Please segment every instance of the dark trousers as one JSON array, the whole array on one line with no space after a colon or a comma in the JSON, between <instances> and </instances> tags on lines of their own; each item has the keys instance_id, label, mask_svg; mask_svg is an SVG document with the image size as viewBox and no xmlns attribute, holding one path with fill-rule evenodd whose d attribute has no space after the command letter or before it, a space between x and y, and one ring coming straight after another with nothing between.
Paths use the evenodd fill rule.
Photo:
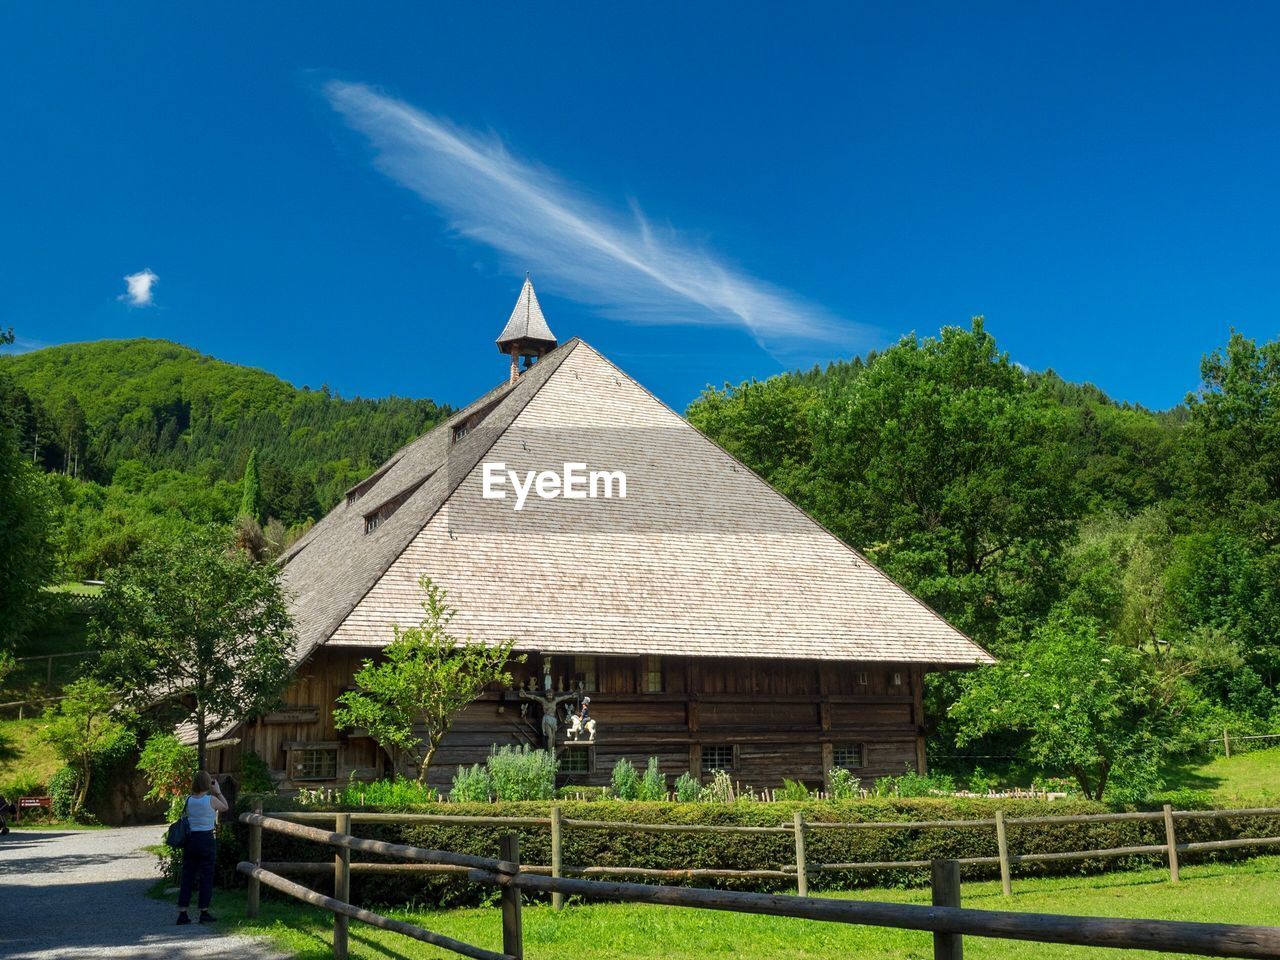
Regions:
<instances>
[{"instance_id":1,"label":"dark trousers","mask_svg":"<svg viewBox=\"0 0 1280 960\"><path fill-rule=\"evenodd\" d=\"M203 912L211 903L216 855L216 844L214 831L189 832L183 854L183 866L178 901L178 905L181 910L186 910L189 906L193 889L197 882L199 887L198 906Z\"/></svg>"}]
</instances>

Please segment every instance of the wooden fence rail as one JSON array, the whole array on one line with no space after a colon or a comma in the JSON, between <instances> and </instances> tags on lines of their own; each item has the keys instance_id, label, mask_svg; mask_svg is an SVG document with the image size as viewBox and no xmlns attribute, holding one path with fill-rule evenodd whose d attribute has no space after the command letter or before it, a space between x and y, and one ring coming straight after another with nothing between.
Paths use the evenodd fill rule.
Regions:
<instances>
[{"instance_id":1,"label":"wooden fence rail","mask_svg":"<svg viewBox=\"0 0 1280 960\"><path fill-rule=\"evenodd\" d=\"M346 923L349 917L481 960L523 960L521 890L603 900L646 903L926 931L934 934L935 957L961 960L963 935L1046 943L1155 950L1223 957L1280 958L1280 927L1071 916L968 909L960 906L959 861L931 861L933 906L765 894L548 876L521 864L516 834L505 835L498 859L356 838L345 832L331 832L265 816L257 811L239 817L251 827L250 854L261 851L261 830L266 829L331 846L347 854L334 859L335 897L328 897L279 876L264 863L239 862L237 870L249 878L249 914L258 914L258 884L264 884L302 901L329 911L335 915L334 957L340 960L347 958ZM415 861L414 866L441 866L464 871L468 880L501 889L503 953L496 953L355 906L346 901L353 849ZM797 838L804 835L803 822L797 822Z\"/></svg>"},{"instance_id":2,"label":"wooden fence rail","mask_svg":"<svg viewBox=\"0 0 1280 960\"><path fill-rule=\"evenodd\" d=\"M1174 811L1168 804L1160 811L1024 817L1009 817L999 810L995 817L964 820L833 822L811 821L797 811L792 822L773 826L751 826L704 824L661 824L564 818L557 804L549 817L455 816L444 814L400 814L353 812L344 815L353 823L415 823L453 825L550 828L551 865L526 865L524 870L559 877L569 873L582 876L641 876L658 878L793 879L801 896L807 894L810 877L825 872L835 872L929 868L930 860L838 862L810 862L807 839L816 831L915 830L993 830L997 855L958 858L960 865L999 866L1003 894L1011 897L1014 865L1137 856L1164 856L1173 882L1180 881L1179 854L1280 845L1280 837L1241 838L1180 844L1175 827L1178 820L1243 818L1280 815L1280 808L1252 808L1232 810ZM795 835L795 861L773 869L653 868L618 866L564 866L561 860L565 833L572 830L625 832ZM1164 842L1088 850L1022 853L1011 851L1010 828L1035 825L1065 825L1115 822L1160 822L1164 828ZM278 820L298 824L335 822L335 813L303 812L272 814ZM462 866L406 867L403 872L460 872ZM308 864L274 863L281 872L316 873ZM356 873L392 872L372 865L352 865ZM557 910L563 906L563 897L552 898Z\"/></svg>"}]
</instances>

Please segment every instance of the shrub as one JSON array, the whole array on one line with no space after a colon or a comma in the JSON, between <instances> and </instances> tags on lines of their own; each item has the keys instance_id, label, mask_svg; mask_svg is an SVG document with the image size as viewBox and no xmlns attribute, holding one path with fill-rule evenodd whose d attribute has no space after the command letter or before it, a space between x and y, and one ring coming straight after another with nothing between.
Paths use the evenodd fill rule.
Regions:
<instances>
[{"instance_id":1,"label":"shrub","mask_svg":"<svg viewBox=\"0 0 1280 960\"><path fill-rule=\"evenodd\" d=\"M1091 801L966 798L891 799L848 802L675 804L667 803L560 803L565 819L785 827L799 809L810 822L868 822L991 819L1001 809L1011 818L1112 812L1111 808ZM564 863L653 868L774 869L794 863L794 840L790 834L646 833L566 828L563 837ZM816 830L808 837L810 863L922 860L996 856L995 827L911 831L882 829ZM1010 825L1008 837L1012 853L1053 852L1163 843L1162 821ZM444 905L480 902L491 891L456 878L365 875L352 876L353 899L364 904L417 902ZM362 837L493 857L511 827L416 823L361 824ZM1238 836L1280 836L1280 816L1224 819L1179 821L1179 838L1191 843ZM814 888L831 890L888 884L896 886L927 884L928 870L893 869L881 871L819 872L811 882ZM306 860L332 862L331 849L266 831L263 835L263 860ZM1116 860L1020 863L1014 877L1095 873L1116 867ZM547 817L547 803L460 804L447 810L456 815ZM759 891L794 891L794 879L699 878L663 882ZM519 828L522 861L544 865L550 862L549 833L545 827ZM236 859L245 859L241 842L220 839L220 868L233 884ZM963 867L965 881L999 876L996 864L974 864ZM1216 853L1211 859L1239 859L1254 851L1245 850ZM1160 855L1125 860L1126 865L1161 863ZM1204 862L1210 855L1188 852L1186 862ZM280 810L293 806L283 798L269 801Z\"/></svg>"},{"instance_id":2,"label":"shrub","mask_svg":"<svg viewBox=\"0 0 1280 960\"><path fill-rule=\"evenodd\" d=\"M484 766L476 764L469 768L459 766L453 779L449 797L450 801L457 803L466 802L479 803L491 800L493 792L492 780Z\"/></svg>"},{"instance_id":3,"label":"shrub","mask_svg":"<svg viewBox=\"0 0 1280 960\"><path fill-rule=\"evenodd\" d=\"M271 775L269 765L254 750L246 750L241 757L240 771L241 777L240 788L243 793L270 793L276 791L276 783Z\"/></svg>"},{"instance_id":4,"label":"shrub","mask_svg":"<svg viewBox=\"0 0 1280 960\"><path fill-rule=\"evenodd\" d=\"M486 764L487 771L492 783L493 796L500 802L510 802L554 799L555 794L555 778L559 763L550 752L545 750L532 750L525 746L517 747L505 746L491 752Z\"/></svg>"},{"instance_id":5,"label":"shrub","mask_svg":"<svg viewBox=\"0 0 1280 960\"><path fill-rule=\"evenodd\" d=\"M734 791L731 776L724 770L714 770L712 774L712 781L701 789L698 800L705 802L717 802L728 803L734 801Z\"/></svg>"},{"instance_id":6,"label":"shrub","mask_svg":"<svg viewBox=\"0 0 1280 960\"><path fill-rule=\"evenodd\" d=\"M775 799L787 801L804 801L811 798L810 792L802 783L789 779L784 778L782 790L775 793Z\"/></svg>"},{"instance_id":7,"label":"shrub","mask_svg":"<svg viewBox=\"0 0 1280 960\"><path fill-rule=\"evenodd\" d=\"M337 794L336 801L345 806L375 806L391 810L404 810L423 805L438 802L439 796L436 790L400 775L393 778L363 783L350 778L347 785Z\"/></svg>"},{"instance_id":8,"label":"shrub","mask_svg":"<svg viewBox=\"0 0 1280 960\"><path fill-rule=\"evenodd\" d=\"M702 787L698 780L686 771L681 774L675 782L675 789L676 801L680 803L688 803L695 802L699 799Z\"/></svg>"},{"instance_id":9,"label":"shrub","mask_svg":"<svg viewBox=\"0 0 1280 960\"><path fill-rule=\"evenodd\" d=\"M50 779L48 787L52 805L52 813L55 818L61 820L70 820L73 814L79 790L79 778L75 770L69 766L62 766Z\"/></svg>"},{"instance_id":10,"label":"shrub","mask_svg":"<svg viewBox=\"0 0 1280 960\"><path fill-rule=\"evenodd\" d=\"M40 794L44 785L36 774L24 770L14 774L7 780L0 784L0 796L13 801L20 797Z\"/></svg>"},{"instance_id":11,"label":"shrub","mask_svg":"<svg viewBox=\"0 0 1280 960\"><path fill-rule=\"evenodd\" d=\"M977 794L985 794L996 789L999 784L998 778L993 774L987 774L980 766L976 766L968 778L968 790Z\"/></svg>"},{"instance_id":12,"label":"shrub","mask_svg":"<svg viewBox=\"0 0 1280 960\"><path fill-rule=\"evenodd\" d=\"M197 768L197 751L194 746L184 745L174 734L158 734L149 738L144 745L137 762L137 769L143 773L150 788L145 796L152 801L186 795Z\"/></svg>"},{"instance_id":13,"label":"shrub","mask_svg":"<svg viewBox=\"0 0 1280 960\"><path fill-rule=\"evenodd\" d=\"M632 764L627 759L621 758L614 766L611 776L611 785L613 796L620 800L629 801L636 800L639 793L640 779Z\"/></svg>"},{"instance_id":14,"label":"shrub","mask_svg":"<svg viewBox=\"0 0 1280 960\"><path fill-rule=\"evenodd\" d=\"M830 795L832 799L838 801L859 799L861 779L854 777L849 770L842 768L832 768L829 777Z\"/></svg>"},{"instance_id":15,"label":"shrub","mask_svg":"<svg viewBox=\"0 0 1280 960\"><path fill-rule=\"evenodd\" d=\"M645 773L638 784L637 799L643 801L665 801L667 797L667 787L666 776L660 772L658 758L650 756Z\"/></svg>"}]
</instances>

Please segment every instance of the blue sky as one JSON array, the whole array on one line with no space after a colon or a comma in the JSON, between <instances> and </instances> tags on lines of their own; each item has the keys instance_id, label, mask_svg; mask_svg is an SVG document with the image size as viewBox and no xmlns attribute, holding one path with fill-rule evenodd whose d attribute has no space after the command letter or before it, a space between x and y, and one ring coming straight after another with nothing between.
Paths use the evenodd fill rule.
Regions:
<instances>
[{"instance_id":1,"label":"blue sky","mask_svg":"<svg viewBox=\"0 0 1280 960\"><path fill-rule=\"evenodd\" d=\"M858 353L979 314L1018 362L1096 383L1116 397L1165 408L1196 384L1198 359L1235 329L1266 340L1280 333L1280 57L1280 6L1272 4L1061 5L531 4L39 4L5 4L0 20L0 326L12 325L26 346L108 337L159 336L342 394L410 394L461 404L504 376L493 342L529 269L558 336L582 336L679 409L704 387Z\"/></svg>"}]
</instances>

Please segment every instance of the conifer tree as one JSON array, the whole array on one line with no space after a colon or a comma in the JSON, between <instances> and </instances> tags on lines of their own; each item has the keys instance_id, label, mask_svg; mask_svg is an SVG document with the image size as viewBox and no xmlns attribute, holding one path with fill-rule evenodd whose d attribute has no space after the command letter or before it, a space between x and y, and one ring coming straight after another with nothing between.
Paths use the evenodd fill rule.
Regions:
<instances>
[{"instance_id":1,"label":"conifer tree","mask_svg":"<svg viewBox=\"0 0 1280 960\"><path fill-rule=\"evenodd\" d=\"M261 523L261 485L258 470L256 448L250 452L244 473L242 486L243 490L240 512L242 516L246 516L257 522Z\"/></svg>"}]
</instances>

